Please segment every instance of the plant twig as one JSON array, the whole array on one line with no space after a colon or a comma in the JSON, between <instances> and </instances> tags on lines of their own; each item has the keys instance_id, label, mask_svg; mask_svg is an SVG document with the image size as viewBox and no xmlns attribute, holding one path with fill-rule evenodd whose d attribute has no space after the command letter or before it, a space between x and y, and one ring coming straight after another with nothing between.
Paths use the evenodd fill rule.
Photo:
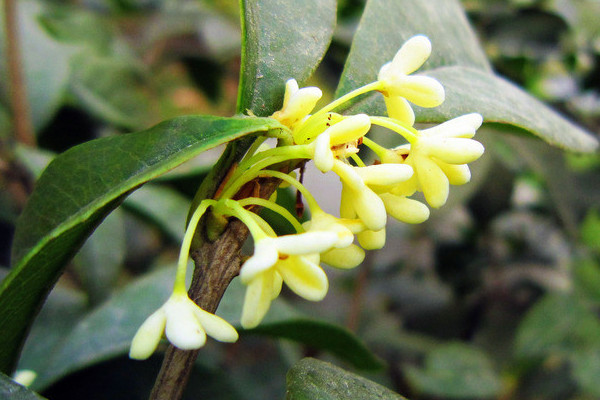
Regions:
<instances>
[{"instance_id":1,"label":"plant twig","mask_svg":"<svg viewBox=\"0 0 600 400\"><path fill-rule=\"evenodd\" d=\"M25 79L22 62L22 55L20 49L17 8L17 0L4 0L4 6L6 43L6 55L9 85L10 89L9 93L13 117L13 124L16 140L20 143L31 146L35 146L36 144L33 127L30 116L30 109L27 97L27 93Z\"/></svg>"},{"instance_id":2,"label":"plant twig","mask_svg":"<svg viewBox=\"0 0 600 400\"><path fill-rule=\"evenodd\" d=\"M237 220L233 220L228 226L222 235L214 243L205 243L192 254L196 265L189 293L190 297L202 308L211 313L215 312L224 293L230 282L239 272L242 263L240 252L242 246L248 235L248 231L245 225ZM180 350L170 345L167 351L160 371L150 396L150 400L176 400L181 398L194 363L198 355L199 350L189 351ZM280 183L278 179L269 178L260 180L260 197L268 199Z\"/></svg>"}]
</instances>

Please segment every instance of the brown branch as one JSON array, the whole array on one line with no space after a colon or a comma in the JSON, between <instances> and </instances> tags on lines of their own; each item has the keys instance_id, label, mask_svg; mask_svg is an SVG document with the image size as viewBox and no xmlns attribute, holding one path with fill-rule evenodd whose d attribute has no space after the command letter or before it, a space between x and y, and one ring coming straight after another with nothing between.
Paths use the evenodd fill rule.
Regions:
<instances>
[{"instance_id":1,"label":"brown branch","mask_svg":"<svg viewBox=\"0 0 600 400\"><path fill-rule=\"evenodd\" d=\"M30 110L28 101L20 47L18 25L17 0L4 0L4 6L6 41L6 55L9 85L9 93L13 116L13 124L15 135L17 142L31 146L35 146L36 144L33 127L30 116Z\"/></svg>"},{"instance_id":2,"label":"brown branch","mask_svg":"<svg viewBox=\"0 0 600 400\"><path fill-rule=\"evenodd\" d=\"M223 234L214 243L205 243L192 254L196 266L189 292L190 297L202 308L211 313L215 312L227 287L233 278L238 275L242 263L240 252L242 246L248 235L248 231L245 225L236 219L228 224ZM180 350L170 345L165 355L162 366L150 396L150 400L176 400L181 398L194 363L200 351L186 351ZM267 198L275 191L280 182L276 179L260 179L260 197Z\"/></svg>"}]
</instances>

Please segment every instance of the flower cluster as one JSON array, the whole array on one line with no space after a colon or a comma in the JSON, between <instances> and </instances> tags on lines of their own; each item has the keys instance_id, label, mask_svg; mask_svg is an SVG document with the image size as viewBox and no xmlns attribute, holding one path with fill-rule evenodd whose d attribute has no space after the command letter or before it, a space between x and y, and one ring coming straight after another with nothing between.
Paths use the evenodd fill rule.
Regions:
<instances>
[{"instance_id":1,"label":"flower cluster","mask_svg":"<svg viewBox=\"0 0 600 400\"><path fill-rule=\"evenodd\" d=\"M277 298L284 283L296 294L310 301L320 301L328 292L328 279L320 263L343 269L356 267L364 260L365 250L382 248L385 244L387 216L414 225L429 219L429 207L438 208L446 203L450 185L463 185L471 179L468 164L483 155L484 147L472 138L483 122L480 114L467 114L427 129L419 130L414 127L415 115L410 103L423 107L438 107L445 99L444 87L435 78L411 74L423 65L431 54L431 42L421 34L408 40L391 61L382 67L375 82L354 90L311 114L323 93L316 87L300 88L294 79L287 80L282 108L271 116L285 127L282 132L270 133L258 138L215 197L202 202L191 218L181 250L174 292L170 299L144 322L133 340L130 357L146 358L154 351L164 331L168 340L180 349L194 349L203 346L207 334L220 341L231 342L237 340L237 331L224 320L199 308L185 293L185 271L191 240L201 216L209 210L221 219L237 218L247 226L254 241L254 253L242 264L239 279L247 286L240 322L243 328L255 328L265 316L273 299ZM288 211L271 200L252 197L239 199L240 189L253 180L266 177L275 178L299 190L311 211L311 220L302 224ZM315 198L290 171L307 160L313 160L320 172L337 174L342 184L340 199L340 218L322 211ZM388 116L343 115L333 111L368 91L383 94ZM268 223L253 211L256 206L268 208L286 218L295 229L295 234L277 236ZM405 143L391 149L385 148L366 136L373 125L379 125L400 136ZM373 165L366 165L359 153L366 147L379 158ZM262 142L270 135L278 138L278 147L265 149ZM425 202L411 197L421 191Z\"/></svg>"}]
</instances>

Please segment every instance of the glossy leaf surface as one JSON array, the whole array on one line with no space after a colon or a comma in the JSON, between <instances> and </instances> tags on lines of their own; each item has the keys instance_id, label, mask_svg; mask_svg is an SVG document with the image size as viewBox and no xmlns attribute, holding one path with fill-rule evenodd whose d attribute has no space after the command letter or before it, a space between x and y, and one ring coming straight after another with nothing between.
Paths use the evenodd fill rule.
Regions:
<instances>
[{"instance_id":1,"label":"glossy leaf surface","mask_svg":"<svg viewBox=\"0 0 600 400\"><path fill-rule=\"evenodd\" d=\"M431 109L414 108L418 122L439 123L466 113L477 112L483 115L485 122L505 124L527 131L556 146L571 150L584 152L595 151L599 142L588 133L548 107L515 85L493 74L458 1L450 0L434 0L430 1L406 0L391 2L380 0L369 0L354 39L352 48L337 91L337 97L376 80L378 72L382 65L391 60L404 41L417 34L426 34L432 42L432 56L417 72L436 77L446 88L446 100L441 106ZM377 93L364 96L351 109L352 113L363 112L385 115L385 107L382 96Z\"/></svg>"},{"instance_id":2,"label":"glossy leaf surface","mask_svg":"<svg viewBox=\"0 0 600 400\"><path fill-rule=\"evenodd\" d=\"M300 83L305 81L313 72L321 60L330 43L336 19L336 2L332 0L297 0L293 1L279 0L244 0L242 4L243 41L242 46L243 57L238 105L238 112L246 113L247 109L260 116L268 116L281 106L285 84L288 79L294 78Z\"/></svg>"},{"instance_id":3,"label":"glossy leaf surface","mask_svg":"<svg viewBox=\"0 0 600 400\"><path fill-rule=\"evenodd\" d=\"M210 148L251 133L263 131L281 126L276 121L268 119L248 118L228 118L205 116L188 116L167 121L141 132L91 141L73 148L56 158L48 167L40 178L17 224L12 253L13 269L0 287L0 319L5 323L0 335L0 340L4 344L0 350L0 370L9 371L14 363L28 326L47 293L61 273L63 265L77 250L93 230L107 214L120 204L126 195L143 184Z\"/></svg>"},{"instance_id":4,"label":"glossy leaf surface","mask_svg":"<svg viewBox=\"0 0 600 400\"><path fill-rule=\"evenodd\" d=\"M310 358L306 358L295 364L287 374L286 400L310 400L314 399L327 400L366 399L395 400L401 400L406 398L376 383L328 363Z\"/></svg>"}]
</instances>

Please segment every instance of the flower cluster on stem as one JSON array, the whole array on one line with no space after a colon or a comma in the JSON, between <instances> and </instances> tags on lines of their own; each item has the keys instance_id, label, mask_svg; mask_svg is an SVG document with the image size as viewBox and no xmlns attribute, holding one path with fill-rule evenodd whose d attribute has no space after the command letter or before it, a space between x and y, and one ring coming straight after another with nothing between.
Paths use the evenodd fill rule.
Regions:
<instances>
[{"instance_id":1,"label":"flower cluster on stem","mask_svg":"<svg viewBox=\"0 0 600 400\"><path fill-rule=\"evenodd\" d=\"M228 322L199 308L185 293L185 275L191 240L200 219L208 211L220 220L236 218L246 225L254 241L254 252L242 265L238 278L247 287L239 325L247 329L258 326L284 284L299 296L311 301L320 301L327 295L329 283L321 262L336 268L354 268L364 260L365 251L384 247L388 216L408 224L420 224L429 218L429 207L438 208L446 204L450 185L462 185L470 180L469 164L484 153L483 145L472 139L484 119L476 113L459 116L434 127L420 129L414 128L415 115L410 104L426 107L437 107L445 100L445 93L442 84L432 77L411 74L423 65L431 54L431 42L420 34L408 40L389 63L382 66L376 81L355 90L312 113L323 93L316 87L300 88L293 78L286 82L282 108L271 115L285 127L282 131L268 133L258 139L227 179L215 198L202 201L190 219L181 250L173 295L143 323L133 340L130 354L132 358L146 359L155 349L164 333L171 343L180 349L195 349L204 345L207 335L224 342L237 341L237 332ZM249 183L264 177L275 178L296 189L306 200L312 219L302 224L287 210L272 200L253 197L239 198L240 190ZM292 170L310 159L321 172L337 174L342 184L339 217L326 213L307 189L294 175ZM356 97L369 92L379 92L386 103L387 117L363 114L343 115L335 111ZM255 212L257 206L267 208L288 220L296 233L278 236L270 225ZM382 126L404 142L391 150L382 146L366 136L374 125ZM373 152L378 160L367 166L360 154L364 149ZM263 142L268 135L278 139L278 147L265 149ZM424 202L412 197L419 192L423 194Z\"/></svg>"}]
</instances>

